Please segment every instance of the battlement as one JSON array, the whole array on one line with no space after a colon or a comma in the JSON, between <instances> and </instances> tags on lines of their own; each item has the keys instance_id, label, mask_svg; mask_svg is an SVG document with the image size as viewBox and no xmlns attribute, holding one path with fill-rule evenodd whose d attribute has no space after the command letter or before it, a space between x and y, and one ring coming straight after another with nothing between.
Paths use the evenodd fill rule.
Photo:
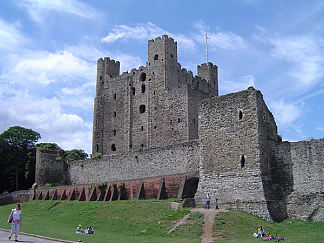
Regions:
<instances>
[{"instance_id":1,"label":"battlement","mask_svg":"<svg viewBox=\"0 0 324 243\"><path fill-rule=\"evenodd\" d=\"M164 41L168 40L169 41L177 43L176 42L173 38L172 38L165 34L161 36L163 37L161 38L160 36L155 38L155 39L150 40L148 41L149 43L152 42L158 42L163 40Z\"/></svg>"},{"instance_id":2,"label":"battlement","mask_svg":"<svg viewBox=\"0 0 324 243\"><path fill-rule=\"evenodd\" d=\"M120 71L120 62L109 58L110 57L104 57L104 60L103 58L99 58L97 64L98 76L105 76L103 75L115 76L119 75Z\"/></svg>"}]
</instances>

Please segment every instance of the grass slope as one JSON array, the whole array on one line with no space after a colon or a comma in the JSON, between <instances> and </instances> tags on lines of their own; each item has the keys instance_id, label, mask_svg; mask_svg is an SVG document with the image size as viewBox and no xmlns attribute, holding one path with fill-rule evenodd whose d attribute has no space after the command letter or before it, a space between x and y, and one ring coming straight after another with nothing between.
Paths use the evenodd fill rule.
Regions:
<instances>
[{"instance_id":1,"label":"grass slope","mask_svg":"<svg viewBox=\"0 0 324 243\"><path fill-rule=\"evenodd\" d=\"M259 238L257 239L252 236L254 232L257 233L258 228L261 224L266 232L275 235L284 236L286 240L283 242L304 243L317 243L324 242L324 222L316 222L296 220L287 219L280 223L268 222L258 217L243 212L232 210L226 213L221 213L215 218L215 222L213 228L214 235L224 239L216 242L218 243L232 243L236 242L245 243L249 243L264 242Z\"/></svg>"},{"instance_id":2,"label":"grass slope","mask_svg":"<svg viewBox=\"0 0 324 243\"><path fill-rule=\"evenodd\" d=\"M87 243L95 242L98 243L119 243L131 242L164 243L168 242L185 243L196 243L201 242L200 236L202 235L203 221L203 215L199 213L192 213L187 220L188 223L180 226L175 231L170 234L166 232L180 219L191 212L187 209L174 211L170 209L169 200L158 201L156 200L130 200L129 201L95 202L62 201L56 206L49 210L50 206L59 201L31 201L22 204L23 232L37 234L57 238L75 241L80 240ZM268 222L260 218L238 211L230 210L226 213L220 213L216 216L215 223L213 227L214 235L220 239L215 242L220 243L232 243L236 242L245 243L249 243L264 242L260 239L256 239L252 237L253 232L257 232L258 225L262 225L267 232L283 236L287 239L283 242L306 243L315 243L324 242L324 222L312 222L287 219L281 223L274 223ZM10 210L16 205L12 205L0 206L0 228L10 229L6 223ZM75 234L76 227L80 224L85 228L91 224L96 232L94 235L79 235Z\"/></svg>"},{"instance_id":3,"label":"grass slope","mask_svg":"<svg viewBox=\"0 0 324 243\"><path fill-rule=\"evenodd\" d=\"M97 242L95 243L108 242L110 243L117 242L186 242L191 243L200 242L202 218L194 218L192 224L187 224L169 235L167 232L177 220L189 213L189 209L179 210L175 211L170 208L169 200L164 201L150 200L133 200L131 201L95 202L61 201L61 203L49 210L47 209L56 202L54 201L33 201L22 204L22 214L23 226L21 230L25 232L74 241L81 240L84 242ZM10 229L6 221L11 208L15 205L0 206L0 215L1 219L0 228ZM92 225L96 233L92 235L81 235L75 234L75 229L80 224L85 228Z\"/></svg>"}]
</instances>

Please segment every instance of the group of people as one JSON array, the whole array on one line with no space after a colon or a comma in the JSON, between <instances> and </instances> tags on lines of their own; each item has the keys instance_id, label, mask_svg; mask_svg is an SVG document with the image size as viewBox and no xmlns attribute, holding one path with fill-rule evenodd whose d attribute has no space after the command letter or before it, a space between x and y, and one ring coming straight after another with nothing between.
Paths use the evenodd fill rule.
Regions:
<instances>
[{"instance_id":1,"label":"group of people","mask_svg":"<svg viewBox=\"0 0 324 243\"><path fill-rule=\"evenodd\" d=\"M14 233L15 239L15 241L18 241L18 236L19 230L22 225L21 212L21 205L18 203L17 202L15 209L12 209L8 218L7 224L11 224L11 230L8 238L10 241ZM77 228L76 233L93 234L94 232L93 228L90 226L89 225L88 229L83 230L80 224Z\"/></svg>"},{"instance_id":2,"label":"group of people","mask_svg":"<svg viewBox=\"0 0 324 243\"><path fill-rule=\"evenodd\" d=\"M93 228L90 226L89 225L88 229L82 229L82 227L83 226L79 225L76 230L77 235L78 234L82 233L83 234L93 234L94 232Z\"/></svg>"},{"instance_id":3,"label":"group of people","mask_svg":"<svg viewBox=\"0 0 324 243\"><path fill-rule=\"evenodd\" d=\"M207 193L206 198L205 209L210 209L211 197L209 193ZM217 197L214 202L215 202L215 210L218 210L219 208L218 201Z\"/></svg>"},{"instance_id":4,"label":"group of people","mask_svg":"<svg viewBox=\"0 0 324 243\"><path fill-rule=\"evenodd\" d=\"M284 237L280 236L274 236L269 233L268 235L265 230L264 230L262 226L261 225L258 229L258 233L254 233L253 236L256 238L260 237L267 241L270 240L275 240L277 242L284 240Z\"/></svg>"}]
</instances>

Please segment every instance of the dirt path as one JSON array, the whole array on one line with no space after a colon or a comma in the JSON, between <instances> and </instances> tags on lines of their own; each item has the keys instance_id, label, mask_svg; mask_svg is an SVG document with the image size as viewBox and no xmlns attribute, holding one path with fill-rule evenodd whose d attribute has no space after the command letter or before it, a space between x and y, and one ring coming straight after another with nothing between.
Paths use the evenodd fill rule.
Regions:
<instances>
[{"instance_id":1,"label":"dirt path","mask_svg":"<svg viewBox=\"0 0 324 243\"><path fill-rule=\"evenodd\" d=\"M215 218L216 215L220 212L226 212L226 210L225 209L221 209L217 210L211 209L208 210L203 208L194 208L190 211L193 212L198 212L204 214L204 223L203 230L202 239L201 243L210 243L217 239L213 237L213 226Z\"/></svg>"},{"instance_id":2,"label":"dirt path","mask_svg":"<svg viewBox=\"0 0 324 243\"><path fill-rule=\"evenodd\" d=\"M187 218L191 215L189 214L188 214L186 215L173 226L168 232L169 233L173 232L177 227L188 222L186 222Z\"/></svg>"}]
</instances>

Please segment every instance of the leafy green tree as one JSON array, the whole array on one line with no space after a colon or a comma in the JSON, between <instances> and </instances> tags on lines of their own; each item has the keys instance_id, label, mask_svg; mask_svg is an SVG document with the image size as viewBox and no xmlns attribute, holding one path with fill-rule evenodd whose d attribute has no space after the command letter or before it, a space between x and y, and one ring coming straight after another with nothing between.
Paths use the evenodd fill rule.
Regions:
<instances>
[{"instance_id":1,"label":"leafy green tree","mask_svg":"<svg viewBox=\"0 0 324 243\"><path fill-rule=\"evenodd\" d=\"M1 162L4 167L8 170L8 174L7 180L12 180L12 177L15 177L14 181L15 181L16 190L19 190L19 179L21 174L27 177L34 172L35 160L35 143L41 138L40 134L30 129L28 129L18 126L14 126L0 134L0 144Z\"/></svg>"}]
</instances>

